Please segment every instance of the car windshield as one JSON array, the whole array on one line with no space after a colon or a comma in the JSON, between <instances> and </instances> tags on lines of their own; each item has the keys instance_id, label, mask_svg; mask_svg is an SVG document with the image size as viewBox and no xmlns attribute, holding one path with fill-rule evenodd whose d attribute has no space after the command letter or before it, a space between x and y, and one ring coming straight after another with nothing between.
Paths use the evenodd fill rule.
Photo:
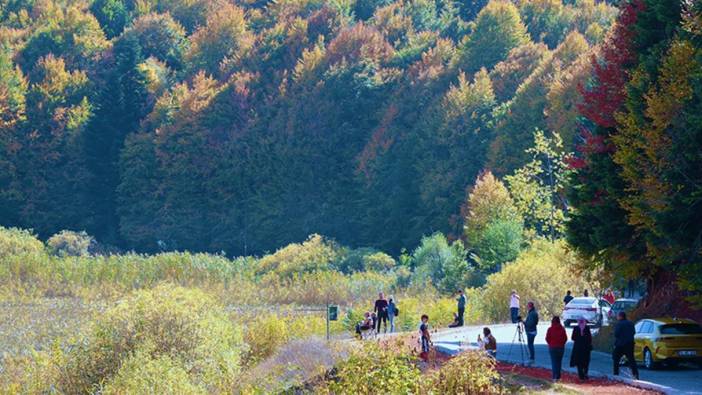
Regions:
<instances>
[{"instance_id":1,"label":"car windshield","mask_svg":"<svg viewBox=\"0 0 702 395\"><path fill-rule=\"evenodd\" d=\"M571 301L568 305L591 305L595 302L595 298L576 298Z\"/></svg>"},{"instance_id":2,"label":"car windshield","mask_svg":"<svg viewBox=\"0 0 702 395\"><path fill-rule=\"evenodd\" d=\"M635 306L636 303L634 302L630 302L618 301L614 303L613 308L616 309L627 309L632 307Z\"/></svg>"},{"instance_id":3,"label":"car windshield","mask_svg":"<svg viewBox=\"0 0 702 395\"><path fill-rule=\"evenodd\" d=\"M660 326L660 333L663 335L681 335L698 334L702 334L702 326L695 324L669 324Z\"/></svg>"}]
</instances>

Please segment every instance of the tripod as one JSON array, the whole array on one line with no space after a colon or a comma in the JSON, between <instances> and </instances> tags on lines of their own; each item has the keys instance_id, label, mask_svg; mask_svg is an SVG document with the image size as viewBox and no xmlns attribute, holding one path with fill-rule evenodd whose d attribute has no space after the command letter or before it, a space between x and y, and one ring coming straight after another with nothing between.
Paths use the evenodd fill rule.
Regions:
<instances>
[{"instance_id":1,"label":"tripod","mask_svg":"<svg viewBox=\"0 0 702 395\"><path fill-rule=\"evenodd\" d=\"M528 354L527 346L526 346L524 338L524 329L521 320L517 322L514 336L508 352L508 359L511 355L512 349L515 344L518 344L519 351L522 365L526 365L526 358Z\"/></svg>"}]
</instances>

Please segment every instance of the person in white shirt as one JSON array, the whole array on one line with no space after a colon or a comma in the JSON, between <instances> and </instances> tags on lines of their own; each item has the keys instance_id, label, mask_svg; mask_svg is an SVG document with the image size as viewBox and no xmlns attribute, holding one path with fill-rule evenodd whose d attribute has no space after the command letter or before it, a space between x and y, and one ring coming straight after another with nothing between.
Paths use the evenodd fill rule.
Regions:
<instances>
[{"instance_id":1,"label":"person in white shirt","mask_svg":"<svg viewBox=\"0 0 702 395\"><path fill-rule=\"evenodd\" d=\"M520 302L520 298L516 290L512 290L510 298L510 311L511 319L512 323L516 323L518 322Z\"/></svg>"}]
</instances>

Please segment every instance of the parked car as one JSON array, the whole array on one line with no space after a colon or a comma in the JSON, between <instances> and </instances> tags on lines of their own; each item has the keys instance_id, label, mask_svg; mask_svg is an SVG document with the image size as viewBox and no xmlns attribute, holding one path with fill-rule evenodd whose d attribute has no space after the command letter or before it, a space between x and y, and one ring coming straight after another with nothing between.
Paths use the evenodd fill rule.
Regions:
<instances>
[{"instance_id":1,"label":"parked car","mask_svg":"<svg viewBox=\"0 0 702 395\"><path fill-rule=\"evenodd\" d=\"M692 320L671 318L657 318L653 319L644 319L637 322L636 327L634 356L637 362L641 362L646 368L653 369L663 363L674 364L681 361L694 361L698 363L702 362L702 326Z\"/></svg>"},{"instance_id":2,"label":"parked car","mask_svg":"<svg viewBox=\"0 0 702 395\"><path fill-rule=\"evenodd\" d=\"M620 312L630 313L631 311L635 309L639 302L637 299L621 298L615 301L608 313L608 317L609 321L614 321L619 313Z\"/></svg>"},{"instance_id":3,"label":"parked car","mask_svg":"<svg viewBox=\"0 0 702 395\"><path fill-rule=\"evenodd\" d=\"M599 326L603 325L608 316L611 306L606 300L592 297L576 297L569 302L564 308L562 314L562 319L566 327L575 322L581 317L585 319L588 324Z\"/></svg>"}]
</instances>

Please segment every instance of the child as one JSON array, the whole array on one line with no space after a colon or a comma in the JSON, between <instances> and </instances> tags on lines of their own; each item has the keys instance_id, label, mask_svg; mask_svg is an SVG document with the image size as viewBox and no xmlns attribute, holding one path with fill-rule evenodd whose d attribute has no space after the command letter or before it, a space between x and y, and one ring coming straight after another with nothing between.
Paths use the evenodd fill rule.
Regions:
<instances>
[{"instance_id":1,"label":"child","mask_svg":"<svg viewBox=\"0 0 702 395\"><path fill-rule=\"evenodd\" d=\"M425 314L421 316L421 323L419 328L421 339L422 354L425 355L429 352L429 348L431 341L429 330L428 316Z\"/></svg>"},{"instance_id":2,"label":"child","mask_svg":"<svg viewBox=\"0 0 702 395\"><path fill-rule=\"evenodd\" d=\"M369 311L364 314L364 319L356 325L356 333L360 340L362 337L362 332L371 329L373 324L371 319L371 315Z\"/></svg>"}]
</instances>

